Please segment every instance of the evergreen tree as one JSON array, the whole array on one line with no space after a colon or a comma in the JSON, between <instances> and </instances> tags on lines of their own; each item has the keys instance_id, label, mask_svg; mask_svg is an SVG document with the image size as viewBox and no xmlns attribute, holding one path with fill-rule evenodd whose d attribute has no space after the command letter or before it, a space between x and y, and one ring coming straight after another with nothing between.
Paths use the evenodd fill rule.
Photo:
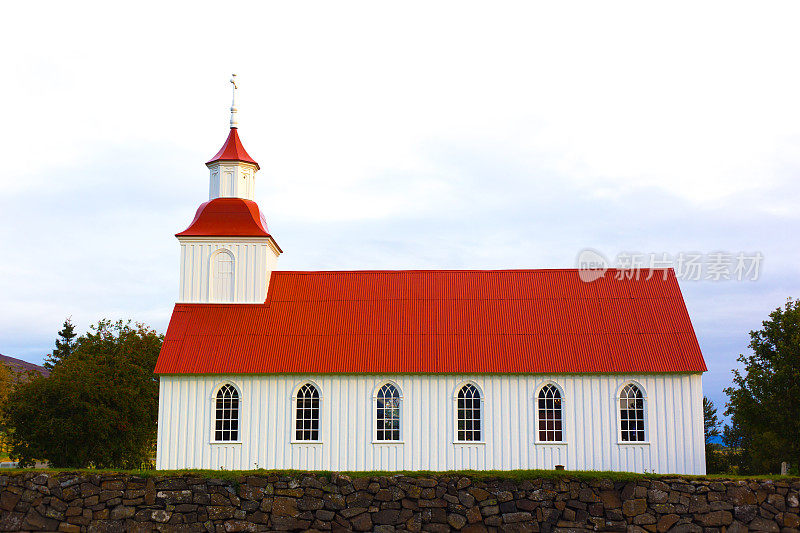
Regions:
<instances>
[{"instance_id":1,"label":"evergreen tree","mask_svg":"<svg viewBox=\"0 0 800 533\"><path fill-rule=\"evenodd\" d=\"M49 355L48 355L43 365L47 369L52 371L56 364L63 360L70 355L71 355L75 348L75 338L77 335L74 330L74 326L71 321L71 317L64 321L62 330L58 332L58 337L55 342L56 349Z\"/></svg>"},{"instance_id":2,"label":"evergreen tree","mask_svg":"<svg viewBox=\"0 0 800 533\"><path fill-rule=\"evenodd\" d=\"M718 443L709 441L711 438L720 435L720 422L718 417L717 410L713 402L704 396L703 401L704 427L706 462L707 473L711 474L726 473L729 467L727 460L721 445Z\"/></svg>"},{"instance_id":3,"label":"evergreen tree","mask_svg":"<svg viewBox=\"0 0 800 533\"><path fill-rule=\"evenodd\" d=\"M704 427L704 434L706 443L708 443L710 437L716 436L720 436L719 424L720 424L717 413L717 409L712 401L704 396L703 399Z\"/></svg>"},{"instance_id":4,"label":"evergreen tree","mask_svg":"<svg viewBox=\"0 0 800 533\"><path fill-rule=\"evenodd\" d=\"M744 371L734 370L734 386L724 389L729 398L725 414L730 416L731 424L724 429L724 439L727 445L736 450L735 458L742 474L756 474L779 473L781 462L788 461L795 472L800 462L800 300L789 299L784 308L778 308L769 315L769 320L764 321L762 329L750 332L752 355L740 355L738 359L744 366Z\"/></svg>"}]
</instances>

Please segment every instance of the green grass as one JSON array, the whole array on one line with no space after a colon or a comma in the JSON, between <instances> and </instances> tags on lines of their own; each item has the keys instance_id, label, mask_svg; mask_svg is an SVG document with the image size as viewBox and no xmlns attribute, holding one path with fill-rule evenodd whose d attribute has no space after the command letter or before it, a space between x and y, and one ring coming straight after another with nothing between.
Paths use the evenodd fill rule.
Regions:
<instances>
[{"instance_id":1,"label":"green grass","mask_svg":"<svg viewBox=\"0 0 800 533\"><path fill-rule=\"evenodd\" d=\"M338 473L354 478L384 476L388 477L400 475L411 477L468 477L474 480L510 480L519 481L539 479L559 480L564 479L590 481L605 479L615 481L634 481L648 479L678 478L696 480L793 480L797 477L774 475L744 476L720 475L694 476L679 475L601 471L514 470L508 471L483 471L466 470L441 472L427 471L359 471ZM41 473L77 473L91 475L126 475L146 478L155 477L168 477L189 476L210 479L219 479L237 482L247 476L263 476L271 474L294 476L309 474L330 478L332 472L320 471L277 470L273 471L263 469L242 471L216 470L126 470L100 469L68 469L15 469L1 470L0 474L17 475L30 472Z\"/></svg>"}]
</instances>

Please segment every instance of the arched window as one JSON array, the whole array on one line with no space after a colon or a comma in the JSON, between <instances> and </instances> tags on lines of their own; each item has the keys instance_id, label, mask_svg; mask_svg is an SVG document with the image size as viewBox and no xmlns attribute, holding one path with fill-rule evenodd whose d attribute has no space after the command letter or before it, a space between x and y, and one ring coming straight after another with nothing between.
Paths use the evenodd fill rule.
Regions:
<instances>
[{"instance_id":1,"label":"arched window","mask_svg":"<svg viewBox=\"0 0 800 533\"><path fill-rule=\"evenodd\" d=\"M620 439L624 442L641 442L646 441L644 397L640 388L632 383L625 386L622 390L619 397L620 419Z\"/></svg>"},{"instance_id":2,"label":"arched window","mask_svg":"<svg viewBox=\"0 0 800 533\"><path fill-rule=\"evenodd\" d=\"M456 405L457 411L457 441L464 442L481 441L481 422L482 418L481 409L481 397L480 392L476 386L468 382L458 390Z\"/></svg>"},{"instance_id":3,"label":"arched window","mask_svg":"<svg viewBox=\"0 0 800 533\"><path fill-rule=\"evenodd\" d=\"M320 413L320 397L318 389L312 383L305 383L298 391L296 395L295 430L295 440L300 441L319 441Z\"/></svg>"},{"instance_id":4,"label":"arched window","mask_svg":"<svg viewBox=\"0 0 800 533\"><path fill-rule=\"evenodd\" d=\"M215 416L215 441L225 442L226 441L239 441L239 394L235 387L229 384L226 384L217 391L215 402L216 411Z\"/></svg>"},{"instance_id":5,"label":"arched window","mask_svg":"<svg viewBox=\"0 0 800 533\"><path fill-rule=\"evenodd\" d=\"M231 302L234 298L234 291L235 263L233 255L227 250L220 250L211 257L211 300L215 302Z\"/></svg>"},{"instance_id":6,"label":"arched window","mask_svg":"<svg viewBox=\"0 0 800 533\"><path fill-rule=\"evenodd\" d=\"M378 391L376 398L376 434L375 439L378 441L401 441L401 398L397 387L390 383L385 383Z\"/></svg>"},{"instance_id":7,"label":"arched window","mask_svg":"<svg viewBox=\"0 0 800 533\"><path fill-rule=\"evenodd\" d=\"M544 442L559 442L563 441L563 422L562 399L560 390L554 384L548 384L539 391L538 398L538 440Z\"/></svg>"}]
</instances>

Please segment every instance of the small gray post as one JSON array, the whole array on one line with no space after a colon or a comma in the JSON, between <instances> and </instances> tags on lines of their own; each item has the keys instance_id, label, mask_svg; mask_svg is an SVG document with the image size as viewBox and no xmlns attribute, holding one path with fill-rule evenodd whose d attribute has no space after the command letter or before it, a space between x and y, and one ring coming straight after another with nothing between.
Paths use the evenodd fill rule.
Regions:
<instances>
[{"instance_id":1,"label":"small gray post","mask_svg":"<svg viewBox=\"0 0 800 533\"><path fill-rule=\"evenodd\" d=\"M784 462L781 463L781 475L783 475L785 476L789 474L789 463L784 461Z\"/></svg>"}]
</instances>

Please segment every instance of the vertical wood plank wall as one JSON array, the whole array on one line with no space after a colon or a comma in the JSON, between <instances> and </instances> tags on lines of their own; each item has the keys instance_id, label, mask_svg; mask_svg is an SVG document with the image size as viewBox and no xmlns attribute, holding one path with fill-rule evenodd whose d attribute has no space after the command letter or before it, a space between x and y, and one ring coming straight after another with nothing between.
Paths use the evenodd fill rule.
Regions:
<instances>
[{"instance_id":1,"label":"vertical wood plank wall","mask_svg":"<svg viewBox=\"0 0 800 533\"><path fill-rule=\"evenodd\" d=\"M232 302L241 303L263 303L266 298L270 273L276 265L277 257L264 238L238 239L228 238L224 241L211 238L197 237L185 237L181 241L179 302L213 302L211 284L211 258L215 252L223 249L229 251L234 259L234 285Z\"/></svg>"},{"instance_id":2,"label":"vertical wood plank wall","mask_svg":"<svg viewBox=\"0 0 800 533\"><path fill-rule=\"evenodd\" d=\"M159 417L157 464L158 469L202 468L235 470L252 468L345 471L366 470L553 469L558 463L570 470L603 470L691 474L705 474L701 374L587 375L308 375L160 376ZM321 444L291 443L292 395L297 387L310 380L321 389ZM454 444L454 394L458 386L469 380L482 389L484 444ZM539 444L535 442L535 394L547 382L555 383L564 393L565 444ZM402 390L402 444L373 443L374 418L373 394L385 381L392 381ZM618 389L632 380L641 386L646 396L647 444L620 444L618 438ZM223 383L233 383L241 393L241 443L232 444L212 443L213 396Z\"/></svg>"}]
</instances>

